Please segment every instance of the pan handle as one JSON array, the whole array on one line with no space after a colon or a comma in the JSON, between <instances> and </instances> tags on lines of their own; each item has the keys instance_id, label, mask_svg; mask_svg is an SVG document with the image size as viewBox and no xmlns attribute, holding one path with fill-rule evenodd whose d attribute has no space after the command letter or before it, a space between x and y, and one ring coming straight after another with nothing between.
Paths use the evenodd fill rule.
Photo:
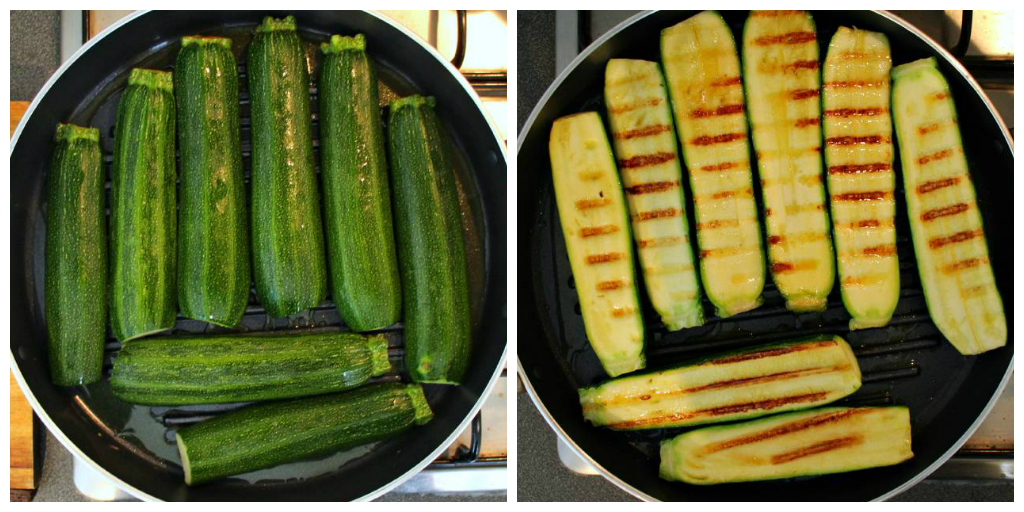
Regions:
<instances>
[{"instance_id":1,"label":"pan handle","mask_svg":"<svg viewBox=\"0 0 1024 512\"><path fill-rule=\"evenodd\" d=\"M450 63L457 69L461 68L465 57L467 33L467 10L456 10L457 20L457 41L455 53Z\"/></svg>"},{"instance_id":2,"label":"pan handle","mask_svg":"<svg viewBox=\"0 0 1024 512\"><path fill-rule=\"evenodd\" d=\"M962 16L961 26L959 38L957 43L950 51L957 59L962 61L966 55L970 44L972 32L973 18L973 10L964 10Z\"/></svg>"}]
</instances>

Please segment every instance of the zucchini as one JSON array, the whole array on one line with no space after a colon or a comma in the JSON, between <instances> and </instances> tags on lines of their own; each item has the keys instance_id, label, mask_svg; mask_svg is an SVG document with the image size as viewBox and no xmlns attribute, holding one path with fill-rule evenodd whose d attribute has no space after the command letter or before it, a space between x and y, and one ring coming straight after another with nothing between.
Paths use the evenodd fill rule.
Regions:
<instances>
[{"instance_id":1,"label":"zucchini","mask_svg":"<svg viewBox=\"0 0 1024 512\"><path fill-rule=\"evenodd\" d=\"M102 376L103 351L106 331L107 299L107 239L104 209L104 176L98 129L58 123L47 186L45 265L45 308L51 381L58 386L82 385L98 381Z\"/></svg>"},{"instance_id":2,"label":"zucchini","mask_svg":"<svg viewBox=\"0 0 1024 512\"><path fill-rule=\"evenodd\" d=\"M335 452L393 437L413 426L428 423L433 414L420 386L415 384L381 383L342 393L249 406L179 430L175 435L187 485L193 485L301 459Z\"/></svg>"},{"instance_id":3,"label":"zucchini","mask_svg":"<svg viewBox=\"0 0 1024 512\"><path fill-rule=\"evenodd\" d=\"M653 306L668 329L672 331L703 324L704 318L699 285L689 238L687 215L684 207L681 170L676 151L676 137L662 74L657 63L642 60L611 59L605 69L605 100L612 132L613 143L632 219L632 231L637 245L647 291ZM671 212L672 215L650 217L649 212Z\"/></svg>"},{"instance_id":4,"label":"zucchini","mask_svg":"<svg viewBox=\"0 0 1024 512\"><path fill-rule=\"evenodd\" d=\"M389 152L394 198L396 237L402 289L405 329L406 366L414 382L452 384L460 383L468 367L471 353L471 327L468 278L459 199L449 138L434 110L434 99L416 95L391 101L388 132Z\"/></svg>"},{"instance_id":5,"label":"zucchini","mask_svg":"<svg viewBox=\"0 0 1024 512\"><path fill-rule=\"evenodd\" d=\"M585 419L595 425L618 430L632 430L688 426L737 420L830 403L855 392L862 385L859 366L850 346L839 336L819 336L801 340L760 346L712 356L667 369L610 380L597 386L578 390Z\"/></svg>"},{"instance_id":6,"label":"zucchini","mask_svg":"<svg viewBox=\"0 0 1024 512\"><path fill-rule=\"evenodd\" d=\"M823 129L834 238L843 301L851 317L850 330L878 327L888 324L899 298L899 266L896 252L894 219L895 213L892 131L889 107L889 74L891 62L888 40L880 33L840 27L830 42L823 72Z\"/></svg>"},{"instance_id":7,"label":"zucchini","mask_svg":"<svg viewBox=\"0 0 1024 512\"><path fill-rule=\"evenodd\" d=\"M115 395L127 402L150 405L176 405L241 402L287 398L335 392L355 387L390 370L386 340L381 336L366 336L349 333L319 333L315 334L270 333L195 337L156 338L125 344L115 360L110 385Z\"/></svg>"},{"instance_id":8,"label":"zucchini","mask_svg":"<svg viewBox=\"0 0 1024 512\"><path fill-rule=\"evenodd\" d=\"M361 34L354 37L332 36L330 42L322 45L324 56L321 66L319 95L320 109L321 173L332 296L345 323L358 332L386 327L399 321L401 312L401 288L394 243L386 158L379 104L378 85L374 66L365 52L365 37Z\"/></svg>"},{"instance_id":9,"label":"zucchini","mask_svg":"<svg viewBox=\"0 0 1024 512\"><path fill-rule=\"evenodd\" d=\"M188 36L181 39L182 47L177 56L174 73L180 158L180 195L178 227L178 303L183 316L232 328L240 322L248 302L251 281L245 189L240 143L239 78L229 38Z\"/></svg>"},{"instance_id":10,"label":"zucchini","mask_svg":"<svg viewBox=\"0 0 1024 512\"><path fill-rule=\"evenodd\" d=\"M661 32L661 55L676 119L683 156L689 172L695 210L698 245L700 249L701 276L705 291L720 317L728 317L760 306L765 277L763 250L751 179L745 110L739 63L732 33L718 13L705 11Z\"/></svg>"},{"instance_id":11,"label":"zucchini","mask_svg":"<svg viewBox=\"0 0 1024 512\"><path fill-rule=\"evenodd\" d=\"M854 408L832 407L779 415L753 421L694 430L662 442L660 472L661 478L700 485L776 479L836 473L897 464L912 458L910 417L907 407L876 407Z\"/></svg>"},{"instance_id":12,"label":"zucchini","mask_svg":"<svg viewBox=\"0 0 1024 512\"><path fill-rule=\"evenodd\" d=\"M893 71L892 105L898 139L909 218L923 288L930 315L942 333L959 352L965 355L977 354L1004 346L1007 340L1007 330L1002 301L992 272L982 223L957 121L957 113L948 84L936 65L934 57L896 67Z\"/></svg>"},{"instance_id":13,"label":"zucchini","mask_svg":"<svg viewBox=\"0 0 1024 512\"><path fill-rule=\"evenodd\" d=\"M834 261L822 174L820 116L820 75L812 72L781 72L788 62L818 62L818 48L814 22L810 14L800 11L753 11L747 19L743 33L743 72L749 119L761 183L764 206L769 266L773 279L790 310L800 312L824 310L835 279Z\"/></svg>"},{"instance_id":14,"label":"zucchini","mask_svg":"<svg viewBox=\"0 0 1024 512\"><path fill-rule=\"evenodd\" d=\"M635 281L635 274L627 213L619 178L601 119L596 112L586 112L557 119L552 125L549 148L554 188L563 233L587 336L606 373L613 377L646 367L644 328ZM665 213L650 213L637 219L647 219L679 212L669 211Z\"/></svg>"},{"instance_id":15,"label":"zucchini","mask_svg":"<svg viewBox=\"0 0 1024 512\"><path fill-rule=\"evenodd\" d=\"M248 80L251 105L252 157L251 183L252 193L252 248L256 293L269 315L275 317L291 316L315 306L326 297L326 264L313 150L307 62L303 44L297 33L294 17L289 16L280 21L267 17L256 30L248 50Z\"/></svg>"},{"instance_id":16,"label":"zucchini","mask_svg":"<svg viewBox=\"0 0 1024 512\"><path fill-rule=\"evenodd\" d=\"M110 312L112 332L122 342L172 328L176 318L176 216L175 108L172 73L145 69L133 69L119 103L115 131L111 194L110 237Z\"/></svg>"}]
</instances>

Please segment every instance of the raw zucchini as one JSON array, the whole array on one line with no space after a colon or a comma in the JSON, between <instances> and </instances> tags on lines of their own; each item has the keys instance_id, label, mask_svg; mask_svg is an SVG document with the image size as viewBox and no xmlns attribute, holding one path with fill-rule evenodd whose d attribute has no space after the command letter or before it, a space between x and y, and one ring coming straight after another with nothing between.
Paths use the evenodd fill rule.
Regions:
<instances>
[{"instance_id":1,"label":"raw zucchini","mask_svg":"<svg viewBox=\"0 0 1024 512\"><path fill-rule=\"evenodd\" d=\"M316 334L268 333L269 334L162 338L154 338L126 344L115 359L110 385L116 396L130 403L153 405L174 405L241 402L287 398L335 392L355 387L389 370L387 342L382 336L366 336L350 333L320 333Z\"/></svg>"},{"instance_id":2,"label":"raw zucchini","mask_svg":"<svg viewBox=\"0 0 1024 512\"><path fill-rule=\"evenodd\" d=\"M780 72L790 62L818 62L818 48L814 23L810 14L800 11L753 11L745 23L743 35L744 82L751 129L763 194L770 268L773 278L789 309L796 312L824 310L835 279L834 262L822 173L820 115L820 76L814 72Z\"/></svg>"},{"instance_id":3,"label":"raw zucchini","mask_svg":"<svg viewBox=\"0 0 1024 512\"><path fill-rule=\"evenodd\" d=\"M47 186L45 266L45 309L48 340L48 356L52 383L61 386L89 384L101 379L106 327L107 303L107 240L104 210L104 176L98 129L58 123Z\"/></svg>"},{"instance_id":4,"label":"raw zucchini","mask_svg":"<svg viewBox=\"0 0 1024 512\"><path fill-rule=\"evenodd\" d=\"M393 187L397 246L402 287L405 330L406 366L414 382L459 384L468 368L471 351L471 327L468 279L459 200L449 138L434 110L434 98L411 96L391 101L388 132L390 163Z\"/></svg>"},{"instance_id":5,"label":"raw zucchini","mask_svg":"<svg viewBox=\"0 0 1024 512\"><path fill-rule=\"evenodd\" d=\"M775 479L836 473L897 464L912 458L910 417L907 407L839 408L835 407L785 414L737 424L704 428L685 433L662 443L660 471L661 478L701 485Z\"/></svg>"},{"instance_id":6,"label":"raw zucchini","mask_svg":"<svg viewBox=\"0 0 1024 512\"><path fill-rule=\"evenodd\" d=\"M563 233L588 339L607 374L613 377L645 367L644 328L635 281L635 274L627 213L619 178L601 119L596 112L586 112L557 119L551 129L549 148L555 194ZM646 221L660 216L677 215L681 212L670 210L650 212L636 219Z\"/></svg>"},{"instance_id":7,"label":"raw zucchini","mask_svg":"<svg viewBox=\"0 0 1024 512\"><path fill-rule=\"evenodd\" d=\"M888 324L899 298L899 270L896 252L894 219L895 213L892 130L889 108L889 74L891 63L888 40L880 33L840 27L831 40L823 71L823 126L828 183L842 297L851 318L849 329L880 327Z\"/></svg>"},{"instance_id":8,"label":"raw zucchini","mask_svg":"<svg viewBox=\"0 0 1024 512\"><path fill-rule=\"evenodd\" d=\"M122 342L171 328L176 320L176 217L175 108L172 73L145 69L133 69L119 103L115 131L111 194L110 237L110 315L113 334Z\"/></svg>"},{"instance_id":9,"label":"raw zucchini","mask_svg":"<svg viewBox=\"0 0 1024 512\"><path fill-rule=\"evenodd\" d=\"M322 45L324 56L321 66L319 95L320 111L321 172L332 297L345 323L358 332L378 329L397 323L401 313L401 288L394 243L386 159L375 68L365 51L365 37L361 34L354 37L332 36L330 42Z\"/></svg>"},{"instance_id":10,"label":"raw zucchini","mask_svg":"<svg viewBox=\"0 0 1024 512\"><path fill-rule=\"evenodd\" d=\"M1004 346L1007 339L1006 319L991 267L981 218L960 135L956 111L948 84L936 66L934 57L899 66L893 70L894 85L892 97L893 111L899 144L910 224L923 288L931 317L945 337L964 355L976 354Z\"/></svg>"},{"instance_id":11,"label":"raw zucchini","mask_svg":"<svg viewBox=\"0 0 1024 512\"><path fill-rule=\"evenodd\" d=\"M280 21L267 17L256 30L248 51L248 80L251 103L252 159L251 181L252 195L252 246L256 295L272 317L290 316L316 306L326 295L326 264L313 150L309 90L310 85L305 52L292 15Z\"/></svg>"},{"instance_id":12,"label":"raw zucchini","mask_svg":"<svg viewBox=\"0 0 1024 512\"><path fill-rule=\"evenodd\" d=\"M611 380L592 388L581 388L579 394L584 417L593 424L617 430L631 430L688 426L737 420L830 403L855 392L861 386L861 375L857 361L849 345L839 336L820 336L801 340L761 346L713 356L668 369Z\"/></svg>"},{"instance_id":13,"label":"raw zucchini","mask_svg":"<svg viewBox=\"0 0 1024 512\"><path fill-rule=\"evenodd\" d=\"M232 328L239 323L248 303L250 284L249 246L244 179L240 144L239 89L237 66L231 50L231 40L227 38L188 36L182 39L182 47L177 56L174 74L180 158L180 180L181 186L178 226L178 303L183 316Z\"/></svg>"},{"instance_id":14,"label":"raw zucchini","mask_svg":"<svg viewBox=\"0 0 1024 512\"><path fill-rule=\"evenodd\" d=\"M415 384L384 383L372 385L342 393L250 406L180 430L176 434L177 444L183 467L186 485L193 485L305 458L323 455L393 437L413 426L428 423L433 414L420 386Z\"/></svg>"},{"instance_id":15,"label":"raw zucchini","mask_svg":"<svg viewBox=\"0 0 1024 512\"><path fill-rule=\"evenodd\" d=\"M701 276L705 291L721 318L757 308L761 303L765 274L761 235L753 193L747 139L747 126L739 63L732 33L719 14L707 10L661 32L661 55L676 119L684 159L689 171L695 209L698 244L700 249Z\"/></svg>"},{"instance_id":16,"label":"raw zucchini","mask_svg":"<svg viewBox=\"0 0 1024 512\"><path fill-rule=\"evenodd\" d=\"M632 228L644 274L645 285L652 304L669 330L678 330L703 324L704 317L683 199L681 170L676 151L677 143L663 78L658 63L639 60L611 59L606 67L605 82L605 101L611 126L613 143L632 219ZM672 215L648 216L649 212L672 212Z\"/></svg>"}]
</instances>

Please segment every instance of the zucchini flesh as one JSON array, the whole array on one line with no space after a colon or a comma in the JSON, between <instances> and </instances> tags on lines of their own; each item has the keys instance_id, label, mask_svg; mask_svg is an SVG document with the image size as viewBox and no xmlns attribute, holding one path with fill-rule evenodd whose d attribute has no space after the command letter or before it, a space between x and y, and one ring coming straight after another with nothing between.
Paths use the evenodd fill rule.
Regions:
<instances>
[{"instance_id":1,"label":"zucchini flesh","mask_svg":"<svg viewBox=\"0 0 1024 512\"><path fill-rule=\"evenodd\" d=\"M171 73L144 69L133 69L119 103L115 131L111 194L110 237L110 315L113 334L122 342L172 328L175 321L177 307L176 266L176 219L175 106Z\"/></svg>"},{"instance_id":2,"label":"zucchini flesh","mask_svg":"<svg viewBox=\"0 0 1024 512\"><path fill-rule=\"evenodd\" d=\"M580 401L585 419L596 425L618 430L632 430L686 426L730 421L825 404L849 395L858 390L862 382L859 366L850 346L839 336L824 336L777 344L765 345L714 356L668 369L611 380L595 387L579 389Z\"/></svg>"},{"instance_id":3,"label":"zucchini flesh","mask_svg":"<svg viewBox=\"0 0 1024 512\"><path fill-rule=\"evenodd\" d=\"M413 426L428 423L433 414L420 386L415 384L381 383L341 393L249 406L179 430L175 435L187 485L193 485L305 458L323 455L393 437Z\"/></svg>"},{"instance_id":4,"label":"zucchini flesh","mask_svg":"<svg viewBox=\"0 0 1024 512\"><path fill-rule=\"evenodd\" d=\"M321 64L319 98L320 110L321 172L332 297L345 323L358 332L386 327L399 321L401 312L401 289L393 233L390 197L376 74L373 64L365 52L365 37L360 34L354 37L332 36L331 41L322 45L324 56Z\"/></svg>"},{"instance_id":5,"label":"zucchini flesh","mask_svg":"<svg viewBox=\"0 0 1024 512\"><path fill-rule=\"evenodd\" d=\"M686 210L683 204L682 177L676 150L676 137L662 74L657 63L639 60L611 59L606 67L605 82L605 100L611 127L613 144L632 219L632 231L637 245L647 291L653 306L669 330L674 330L701 325L704 319L699 287L689 235ZM670 212L671 215L651 215L655 212Z\"/></svg>"},{"instance_id":6,"label":"zucchini flesh","mask_svg":"<svg viewBox=\"0 0 1024 512\"><path fill-rule=\"evenodd\" d=\"M239 86L237 67L231 48L231 40L226 38L190 36L182 38L182 47L177 56L174 75L181 168L180 173L181 188L178 225L178 303L183 316L232 328L240 322L248 302L251 278L245 190L240 143Z\"/></svg>"},{"instance_id":7,"label":"zucchini flesh","mask_svg":"<svg viewBox=\"0 0 1024 512\"><path fill-rule=\"evenodd\" d=\"M891 63L888 41L883 34L840 27L830 42L823 72L823 131L834 236L843 301L851 317L849 329L880 327L888 324L899 298L899 272L895 241L895 211L892 130L889 108L889 74Z\"/></svg>"},{"instance_id":8,"label":"zucchini flesh","mask_svg":"<svg viewBox=\"0 0 1024 512\"><path fill-rule=\"evenodd\" d=\"M836 473L897 464L912 458L910 417L907 407L878 407L850 408L832 407L792 413L730 425L704 428L688 432L663 442L661 446L660 477L699 485L776 479Z\"/></svg>"},{"instance_id":9,"label":"zucchini flesh","mask_svg":"<svg viewBox=\"0 0 1024 512\"><path fill-rule=\"evenodd\" d=\"M280 20L267 17L257 29L248 50L248 78L251 103L252 168L251 172L253 273L257 295L269 314L274 317L290 316L316 306L326 297L326 264L313 150L308 75L306 55L292 15Z\"/></svg>"},{"instance_id":10,"label":"zucchini flesh","mask_svg":"<svg viewBox=\"0 0 1024 512\"><path fill-rule=\"evenodd\" d=\"M563 233L588 339L607 374L613 377L645 367L644 328L634 276L633 256L623 192L600 116L595 112L586 112L557 119L553 124L549 142L549 150L555 194Z\"/></svg>"},{"instance_id":11,"label":"zucchini flesh","mask_svg":"<svg viewBox=\"0 0 1024 512\"><path fill-rule=\"evenodd\" d=\"M48 340L48 356L52 383L61 386L83 385L98 381L102 377L103 347L105 342L107 305L107 241L104 210L104 175L98 129L58 123L47 186L45 265L45 309Z\"/></svg>"},{"instance_id":12,"label":"zucchini flesh","mask_svg":"<svg viewBox=\"0 0 1024 512\"><path fill-rule=\"evenodd\" d=\"M469 365L472 339L467 268L459 200L449 138L434 109L434 99L414 95L391 102L388 131L395 214L396 240L401 278L405 328L406 366L414 382L460 384Z\"/></svg>"},{"instance_id":13,"label":"zucchini flesh","mask_svg":"<svg viewBox=\"0 0 1024 512\"><path fill-rule=\"evenodd\" d=\"M835 279L834 262L822 174L820 116L820 76L814 72L782 72L789 62L818 62L818 49L814 22L810 14L800 11L753 11L746 21L743 34L744 81L753 141L756 152L764 205L770 268L773 278L789 309L798 312L824 310Z\"/></svg>"},{"instance_id":14,"label":"zucchini flesh","mask_svg":"<svg viewBox=\"0 0 1024 512\"><path fill-rule=\"evenodd\" d=\"M287 398L335 392L355 387L389 370L387 342L382 336L365 336L351 333L299 334L281 334L156 338L125 344L115 360L110 385L115 395L130 403L153 405L215 404Z\"/></svg>"},{"instance_id":15,"label":"zucchini flesh","mask_svg":"<svg viewBox=\"0 0 1024 512\"><path fill-rule=\"evenodd\" d=\"M909 218L923 288L931 317L943 334L960 353L967 355L980 353L1004 346L1007 338L1006 319L991 267L981 218L960 135L956 111L948 85L932 57L900 66L893 70L894 83L892 101L901 159Z\"/></svg>"},{"instance_id":16,"label":"zucchini flesh","mask_svg":"<svg viewBox=\"0 0 1024 512\"><path fill-rule=\"evenodd\" d=\"M661 55L686 165L689 171L695 209L698 244L700 249L701 276L706 294L715 306L720 317L730 316L761 306L765 274L760 232L753 192L747 141L747 126L739 63L731 30L717 13L705 11L661 32Z\"/></svg>"}]
</instances>

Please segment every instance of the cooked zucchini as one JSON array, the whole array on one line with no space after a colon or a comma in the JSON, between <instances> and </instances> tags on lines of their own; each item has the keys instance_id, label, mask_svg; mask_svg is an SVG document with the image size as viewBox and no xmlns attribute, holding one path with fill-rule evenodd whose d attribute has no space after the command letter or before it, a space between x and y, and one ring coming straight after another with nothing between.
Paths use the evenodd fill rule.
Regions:
<instances>
[{"instance_id":1,"label":"cooked zucchini","mask_svg":"<svg viewBox=\"0 0 1024 512\"><path fill-rule=\"evenodd\" d=\"M843 301L851 317L849 329L880 327L888 324L899 298L899 270L896 252L894 219L895 213L892 131L889 107L889 74L891 63L888 41L882 33L840 27L830 43L823 71L823 131L834 236Z\"/></svg>"},{"instance_id":2,"label":"cooked zucchini","mask_svg":"<svg viewBox=\"0 0 1024 512\"><path fill-rule=\"evenodd\" d=\"M612 377L645 368L644 329L634 277L633 257L626 208L619 179L601 119L596 112L586 112L557 119L552 126L549 148L554 187L563 233L588 338L606 372ZM652 218L665 213L653 212L647 215Z\"/></svg>"},{"instance_id":3,"label":"cooked zucchini","mask_svg":"<svg viewBox=\"0 0 1024 512\"><path fill-rule=\"evenodd\" d=\"M753 193L747 139L747 126L740 68L732 33L719 14L707 10L661 32L661 55L685 160L689 172L694 203L702 279L705 292L722 318L759 307L765 274L760 228Z\"/></svg>"},{"instance_id":4,"label":"cooked zucchini","mask_svg":"<svg viewBox=\"0 0 1024 512\"><path fill-rule=\"evenodd\" d=\"M748 113L761 183L771 274L789 309L796 312L824 310L835 279L834 264L822 173L820 114L820 76L812 72L782 72L787 63L818 62L818 48L814 23L810 14L802 11L753 11L746 21L743 37L744 84L749 107Z\"/></svg>"},{"instance_id":5,"label":"cooked zucchini","mask_svg":"<svg viewBox=\"0 0 1024 512\"><path fill-rule=\"evenodd\" d=\"M1007 339L1007 329L1001 297L995 285L982 224L957 122L957 114L948 84L936 66L934 57L899 66L893 70L894 84L892 98L893 112L899 144L909 219L923 288L931 317L945 337L964 355L976 354L1004 346Z\"/></svg>"},{"instance_id":6,"label":"cooked zucchini","mask_svg":"<svg viewBox=\"0 0 1024 512\"><path fill-rule=\"evenodd\" d=\"M910 417L907 407L838 408L834 407L779 415L753 421L694 430L665 441L661 445L660 476L665 479L701 485L775 479L836 473L897 464L912 458Z\"/></svg>"},{"instance_id":7,"label":"cooked zucchini","mask_svg":"<svg viewBox=\"0 0 1024 512\"><path fill-rule=\"evenodd\" d=\"M647 291L653 306L669 330L674 330L701 325L704 318L683 198L681 169L676 152L677 143L663 78L658 63L640 60L613 59L607 64L605 78L605 101L611 126L613 143L632 219L632 231L637 245ZM672 212L674 215L648 216L648 212Z\"/></svg>"},{"instance_id":8,"label":"cooked zucchini","mask_svg":"<svg viewBox=\"0 0 1024 512\"><path fill-rule=\"evenodd\" d=\"M849 345L839 336L821 336L797 341L766 345L713 356L669 369L614 379L595 387L579 389L580 401L585 419L595 425L620 430L631 430L685 426L730 421L825 404L854 393L861 386L861 375L857 361Z\"/></svg>"}]
</instances>

